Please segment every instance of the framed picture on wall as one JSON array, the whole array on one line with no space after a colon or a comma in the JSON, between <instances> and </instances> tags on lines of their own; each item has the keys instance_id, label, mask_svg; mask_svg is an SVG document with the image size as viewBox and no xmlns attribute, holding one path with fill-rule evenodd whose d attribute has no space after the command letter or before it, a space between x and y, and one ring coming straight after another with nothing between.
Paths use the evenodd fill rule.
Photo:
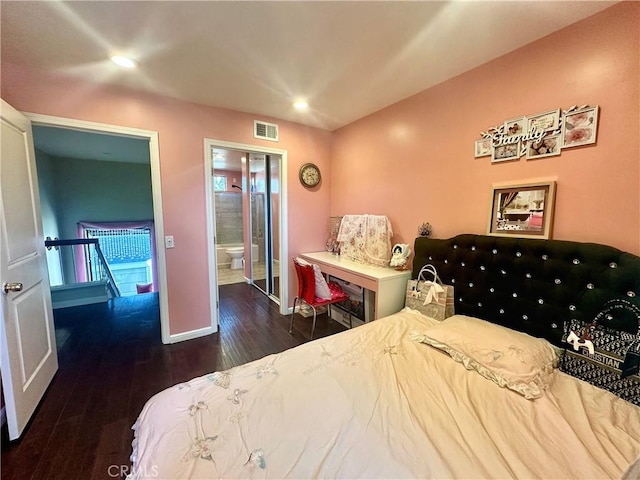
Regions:
<instances>
[{"instance_id":1,"label":"framed picture on wall","mask_svg":"<svg viewBox=\"0 0 640 480\"><path fill-rule=\"evenodd\" d=\"M492 163L514 160L520 159L520 151L521 145L519 140L518 142L513 144L502 145L493 148L492 153Z\"/></svg>"},{"instance_id":2,"label":"framed picture on wall","mask_svg":"<svg viewBox=\"0 0 640 480\"><path fill-rule=\"evenodd\" d=\"M547 239L551 238L555 197L556 181L545 181L543 182L512 184L498 184L492 186L490 215L487 230L487 235Z\"/></svg>"},{"instance_id":3,"label":"framed picture on wall","mask_svg":"<svg viewBox=\"0 0 640 480\"><path fill-rule=\"evenodd\" d=\"M587 107L573 111L566 112L563 119L562 134L563 148L572 147L596 143L598 115L598 106L593 107Z\"/></svg>"},{"instance_id":4,"label":"framed picture on wall","mask_svg":"<svg viewBox=\"0 0 640 480\"><path fill-rule=\"evenodd\" d=\"M504 126L504 135L509 136L517 135L521 135L525 133L526 123L526 117L521 117L505 121Z\"/></svg>"},{"instance_id":5,"label":"framed picture on wall","mask_svg":"<svg viewBox=\"0 0 640 480\"><path fill-rule=\"evenodd\" d=\"M557 130L560 126L559 122L560 116L560 108L527 117L527 132L530 132L534 128L538 131L550 131Z\"/></svg>"},{"instance_id":6,"label":"framed picture on wall","mask_svg":"<svg viewBox=\"0 0 640 480\"><path fill-rule=\"evenodd\" d=\"M561 143L562 141L561 136L558 132L558 134L546 136L539 141L532 140L527 143L527 158L528 160L560 155L561 151Z\"/></svg>"},{"instance_id":7,"label":"framed picture on wall","mask_svg":"<svg viewBox=\"0 0 640 480\"><path fill-rule=\"evenodd\" d=\"M475 158L483 157L491 155L492 151L492 140L489 138L483 138L475 142Z\"/></svg>"}]
</instances>

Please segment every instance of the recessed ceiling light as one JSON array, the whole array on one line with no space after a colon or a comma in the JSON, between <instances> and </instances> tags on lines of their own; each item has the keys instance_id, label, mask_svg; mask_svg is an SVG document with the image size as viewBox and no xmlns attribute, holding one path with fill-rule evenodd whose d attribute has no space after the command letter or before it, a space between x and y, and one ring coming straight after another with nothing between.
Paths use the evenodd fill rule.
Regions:
<instances>
[{"instance_id":1,"label":"recessed ceiling light","mask_svg":"<svg viewBox=\"0 0 640 480\"><path fill-rule=\"evenodd\" d=\"M126 57L117 55L111 57L111 60L118 65L122 67L131 69L137 66L136 62Z\"/></svg>"},{"instance_id":2,"label":"recessed ceiling light","mask_svg":"<svg viewBox=\"0 0 640 480\"><path fill-rule=\"evenodd\" d=\"M308 103L304 101L297 101L293 104L296 109L301 110L306 110L308 107Z\"/></svg>"}]
</instances>

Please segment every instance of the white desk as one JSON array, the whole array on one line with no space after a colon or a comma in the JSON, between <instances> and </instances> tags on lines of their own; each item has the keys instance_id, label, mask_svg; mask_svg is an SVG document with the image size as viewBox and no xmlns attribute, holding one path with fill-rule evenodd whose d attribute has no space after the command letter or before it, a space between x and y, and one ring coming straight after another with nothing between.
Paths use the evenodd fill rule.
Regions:
<instances>
[{"instance_id":1,"label":"white desk","mask_svg":"<svg viewBox=\"0 0 640 480\"><path fill-rule=\"evenodd\" d=\"M411 276L411 270L399 271L391 268L367 265L352 261L329 252L302 253L300 257L310 262L318 265L323 273L328 274L362 287L374 292L374 314L373 319L381 318L397 312L403 308L405 303L407 281Z\"/></svg>"}]
</instances>

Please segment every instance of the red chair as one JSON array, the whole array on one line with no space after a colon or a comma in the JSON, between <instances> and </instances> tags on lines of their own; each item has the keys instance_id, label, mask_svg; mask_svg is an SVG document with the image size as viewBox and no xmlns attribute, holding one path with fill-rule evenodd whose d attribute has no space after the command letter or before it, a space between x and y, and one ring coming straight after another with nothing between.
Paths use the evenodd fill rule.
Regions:
<instances>
[{"instance_id":1,"label":"red chair","mask_svg":"<svg viewBox=\"0 0 640 480\"><path fill-rule=\"evenodd\" d=\"M293 311L291 315L291 319L289 333L293 334L293 324L297 301L307 304L313 311L313 321L311 331L311 339L313 339L317 314L316 307L327 306L329 319L331 318L330 305L347 300L349 315L349 327L352 328L352 321L351 302L349 301L349 296L336 282L327 282L331 293L331 299L326 299L320 298L315 296L315 276L313 266L309 264L305 265L299 264L294 257L293 260L298 280L298 292L297 296L294 300Z\"/></svg>"}]
</instances>

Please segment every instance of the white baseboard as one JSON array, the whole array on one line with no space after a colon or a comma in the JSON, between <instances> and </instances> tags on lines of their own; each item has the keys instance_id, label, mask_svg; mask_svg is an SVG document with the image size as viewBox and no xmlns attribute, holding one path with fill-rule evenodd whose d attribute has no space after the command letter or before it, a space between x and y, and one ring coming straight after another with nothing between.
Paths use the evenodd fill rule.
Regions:
<instances>
[{"instance_id":1,"label":"white baseboard","mask_svg":"<svg viewBox=\"0 0 640 480\"><path fill-rule=\"evenodd\" d=\"M212 334L216 332L212 326L200 329L173 335L170 335L168 343L175 343L205 336Z\"/></svg>"}]
</instances>

